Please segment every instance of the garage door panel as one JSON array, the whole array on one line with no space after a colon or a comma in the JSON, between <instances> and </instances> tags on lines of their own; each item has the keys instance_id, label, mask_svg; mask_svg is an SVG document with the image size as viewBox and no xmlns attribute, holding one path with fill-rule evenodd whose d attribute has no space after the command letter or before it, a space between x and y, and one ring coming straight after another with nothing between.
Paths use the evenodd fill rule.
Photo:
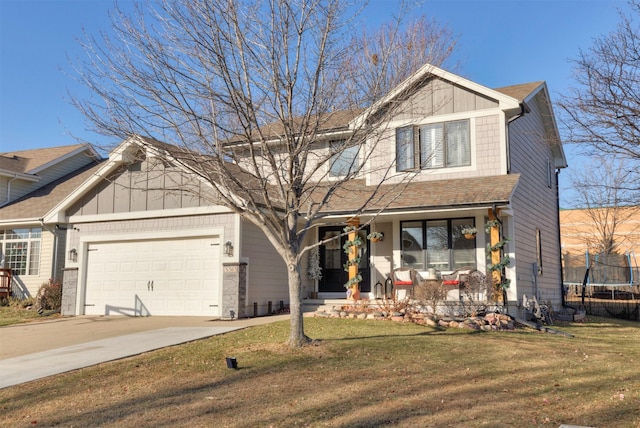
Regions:
<instances>
[{"instance_id":1,"label":"garage door panel","mask_svg":"<svg viewBox=\"0 0 640 428\"><path fill-rule=\"evenodd\" d=\"M219 315L218 299L219 291L219 247L217 238L194 238L178 240L159 240L94 243L89 245L85 294L86 307L85 314L102 314L106 312L145 315L147 310L149 315L201 315L212 316Z\"/></svg>"}]
</instances>

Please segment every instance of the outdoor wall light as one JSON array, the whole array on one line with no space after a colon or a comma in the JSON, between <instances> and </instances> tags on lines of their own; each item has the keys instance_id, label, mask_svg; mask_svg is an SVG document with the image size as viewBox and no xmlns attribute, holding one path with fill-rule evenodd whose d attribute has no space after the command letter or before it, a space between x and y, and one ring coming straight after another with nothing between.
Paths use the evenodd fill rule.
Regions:
<instances>
[{"instance_id":1,"label":"outdoor wall light","mask_svg":"<svg viewBox=\"0 0 640 428\"><path fill-rule=\"evenodd\" d=\"M77 250L74 248L72 248L68 253L68 260L72 262L77 262Z\"/></svg>"},{"instance_id":2,"label":"outdoor wall light","mask_svg":"<svg viewBox=\"0 0 640 428\"><path fill-rule=\"evenodd\" d=\"M228 256L232 256L233 254L233 249L234 249L233 245L231 241L227 241L224 245L224 254Z\"/></svg>"}]
</instances>

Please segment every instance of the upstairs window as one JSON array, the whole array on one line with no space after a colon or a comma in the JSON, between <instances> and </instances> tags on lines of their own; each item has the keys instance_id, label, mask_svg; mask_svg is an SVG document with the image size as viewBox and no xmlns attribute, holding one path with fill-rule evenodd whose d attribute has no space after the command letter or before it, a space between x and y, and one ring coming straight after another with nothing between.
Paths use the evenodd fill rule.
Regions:
<instances>
[{"instance_id":1,"label":"upstairs window","mask_svg":"<svg viewBox=\"0 0 640 428\"><path fill-rule=\"evenodd\" d=\"M416 169L416 158L420 158L420 168L429 169L464 166L471 165L471 150L469 124L468 120L457 121L404 127L396 129L396 159L398 172Z\"/></svg>"},{"instance_id":2,"label":"upstairs window","mask_svg":"<svg viewBox=\"0 0 640 428\"><path fill-rule=\"evenodd\" d=\"M330 164L330 175L336 177L343 177L355 171L359 168L359 150L358 146L347 146L345 140L338 140L334 141L330 141L330 149L332 154Z\"/></svg>"},{"instance_id":3,"label":"upstairs window","mask_svg":"<svg viewBox=\"0 0 640 428\"><path fill-rule=\"evenodd\" d=\"M397 170L400 171L411 170L415 168L415 154L414 131L414 127L409 126L396 129L396 154Z\"/></svg>"},{"instance_id":4,"label":"upstairs window","mask_svg":"<svg viewBox=\"0 0 640 428\"><path fill-rule=\"evenodd\" d=\"M11 268L15 275L39 275L42 228L26 228L24 229L16 229L0 230L0 260L4 260L4 264L7 268Z\"/></svg>"}]
</instances>

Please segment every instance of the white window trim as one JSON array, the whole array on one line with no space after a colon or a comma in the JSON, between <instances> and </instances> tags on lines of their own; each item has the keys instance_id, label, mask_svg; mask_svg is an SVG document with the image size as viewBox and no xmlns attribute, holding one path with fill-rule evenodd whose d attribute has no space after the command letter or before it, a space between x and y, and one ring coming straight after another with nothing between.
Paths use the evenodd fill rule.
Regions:
<instances>
[{"instance_id":1,"label":"white window trim","mask_svg":"<svg viewBox=\"0 0 640 428\"><path fill-rule=\"evenodd\" d=\"M392 143L394 158L394 162L396 165L396 173L400 174L417 172L422 173L426 172L432 174L444 174L464 172L476 171L477 167L476 154L477 154L476 133L476 118L490 116L485 110L480 114L455 114L431 117L427 120L419 120L421 121L410 120L394 121L389 123L389 128L393 130L393 143ZM425 125L468 120L469 124L470 164L458 166L446 166L434 168L422 168L420 156L414 160L414 168L403 170L397 170L397 150L396 129L411 126L419 128L419 127Z\"/></svg>"},{"instance_id":2,"label":"white window trim","mask_svg":"<svg viewBox=\"0 0 640 428\"><path fill-rule=\"evenodd\" d=\"M39 227L30 227L7 227L0 230L2 233L0 236L0 253L5 262L5 265L9 266L9 262L6 258L7 256L7 244L22 242L27 242L25 273L20 273L14 272L15 275L24 276L39 276L42 268L41 262L43 245L43 228ZM15 229L26 229L30 232L28 238L10 239L6 239L6 231ZM32 242L38 242L39 244L37 259L37 273L30 273L31 271L33 262L32 257ZM37 238L32 237L32 230L39 229L41 235Z\"/></svg>"}]
</instances>

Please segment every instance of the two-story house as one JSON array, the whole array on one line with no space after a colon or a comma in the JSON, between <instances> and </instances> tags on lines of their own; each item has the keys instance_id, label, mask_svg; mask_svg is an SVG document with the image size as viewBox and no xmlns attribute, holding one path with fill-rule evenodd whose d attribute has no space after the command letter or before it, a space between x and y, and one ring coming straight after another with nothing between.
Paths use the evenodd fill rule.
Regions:
<instances>
[{"instance_id":1,"label":"two-story house","mask_svg":"<svg viewBox=\"0 0 640 428\"><path fill-rule=\"evenodd\" d=\"M343 156L363 156L359 161L393 165L395 178L382 183L389 198L377 198L357 217L366 226L361 233L382 232L385 239L375 244L365 239L360 251L361 296L373 298L375 283L384 281L393 268L409 267L425 275L434 272L445 274L467 266L486 272L487 246L494 239L483 231L488 219L499 220L501 238L509 238L504 254L511 260L504 273L510 284L506 294L511 305L527 294L560 305L562 288L558 215L557 169L567 167L545 82L491 89L432 66L424 66L382 101L397 99L405 106L386 124L375 153L354 152ZM165 144L152 139L134 137L123 142L88 180L67 195L43 220L67 227L67 252L77 256L66 260L65 285L76 294L63 310L70 314L205 315L228 317L259 315L288 302L287 272L284 263L259 228L231 210L210 202L216 198L206 183L193 176ZM323 223L308 234L308 244L339 235L356 210L382 180L371 167L368 174L351 182L325 205ZM303 278L303 295L322 299L345 298L344 236L320 246L321 281ZM338 115L327 132L348 134L354 125L375 113L375 108ZM468 225L480 231L468 240L461 232ZM341 162L326 164L339 175ZM413 176L410 182L401 180L404 174ZM333 138L325 141L328 151Z\"/></svg>"},{"instance_id":2,"label":"two-story house","mask_svg":"<svg viewBox=\"0 0 640 428\"><path fill-rule=\"evenodd\" d=\"M57 223L49 224L44 221L46 214L62 199L89 176L92 170L100 161L100 156L91 146L83 144L75 145L0 153L0 268L11 269L13 276L12 287L14 295L21 297L35 296L40 286L50 279L61 279L64 265L66 237L66 226Z\"/></svg>"}]
</instances>

